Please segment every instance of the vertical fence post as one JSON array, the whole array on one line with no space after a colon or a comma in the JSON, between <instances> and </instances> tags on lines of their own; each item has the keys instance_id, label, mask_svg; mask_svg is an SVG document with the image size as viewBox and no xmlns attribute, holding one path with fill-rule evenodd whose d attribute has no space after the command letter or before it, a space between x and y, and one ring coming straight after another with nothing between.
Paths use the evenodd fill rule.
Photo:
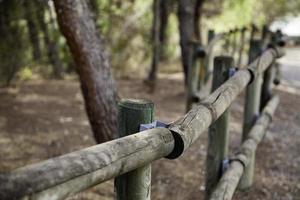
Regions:
<instances>
[{"instance_id":1,"label":"vertical fence post","mask_svg":"<svg viewBox=\"0 0 300 200\"><path fill-rule=\"evenodd\" d=\"M198 43L193 43L193 58L192 65L189 66L192 68L188 69L188 80L187 85L186 104L186 112L187 112L191 109L194 102L194 98L199 86L199 79L200 69L199 58L197 50L200 46Z\"/></svg>"},{"instance_id":2,"label":"vertical fence post","mask_svg":"<svg viewBox=\"0 0 300 200\"><path fill-rule=\"evenodd\" d=\"M243 55L245 43L245 36L246 28L244 28L246 27L242 28L241 33L240 42L239 55L237 67L240 68L241 68Z\"/></svg>"},{"instance_id":3,"label":"vertical fence post","mask_svg":"<svg viewBox=\"0 0 300 200\"><path fill-rule=\"evenodd\" d=\"M121 137L135 133L139 131L140 124L150 123L153 122L153 115L154 105L151 101L143 100L128 99L120 101L118 108L118 123L119 136ZM117 200L150 200L151 186L151 165L149 164L117 177L115 180L115 187L117 195Z\"/></svg>"},{"instance_id":4,"label":"vertical fence post","mask_svg":"<svg viewBox=\"0 0 300 200\"><path fill-rule=\"evenodd\" d=\"M263 83L262 87L261 96L260 110L263 110L267 103L271 98L272 92L272 87L273 83L278 83L278 77L277 77L279 70L279 65L275 60L272 65L264 72ZM264 42L264 46L268 46L266 45L270 42L271 46L273 45L277 45L277 43L280 39L273 35L272 37L268 38L269 35L270 37L270 32L267 25L264 25L263 27L263 31L262 38Z\"/></svg>"},{"instance_id":5,"label":"vertical fence post","mask_svg":"<svg viewBox=\"0 0 300 200\"><path fill-rule=\"evenodd\" d=\"M261 36L263 43L263 47L266 47L270 41L268 41L272 38L269 38L269 29L267 25L263 25L262 32L262 36Z\"/></svg>"},{"instance_id":6,"label":"vertical fence post","mask_svg":"<svg viewBox=\"0 0 300 200\"><path fill-rule=\"evenodd\" d=\"M255 121L259 114L260 105L260 101L262 82L262 73L260 72L259 71L255 79L252 83L248 85L246 89L245 102L244 114L243 131L242 141L245 141L250 130L255 122ZM239 185L239 189L243 190L248 188L252 185L255 161L255 154L253 154L248 165L245 169L242 177L241 178ZM260 55L262 42L261 40L251 40L250 43L249 62L253 61L254 60Z\"/></svg>"},{"instance_id":7,"label":"vertical fence post","mask_svg":"<svg viewBox=\"0 0 300 200\"><path fill-rule=\"evenodd\" d=\"M261 93L260 110L261 112L263 109L271 98L272 94L272 86L274 81L275 75L275 63L273 63L264 73L263 77L263 81Z\"/></svg>"},{"instance_id":8,"label":"vertical fence post","mask_svg":"<svg viewBox=\"0 0 300 200\"><path fill-rule=\"evenodd\" d=\"M213 40L214 36L215 38L215 34L214 30L209 30L208 33L208 42L206 43L208 43Z\"/></svg>"},{"instance_id":9,"label":"vertical fence post","mask_svg":"<svg viewBox=\"0 0 300 200\"><path fill-rule=\"evenodd\" d=\"M232 38L232 47L231 52L232 50L231 55L234 59L235 58L236 50L237 43L237 39L239 31L238 29L234 29L232 35L233 35Z\"/></svg>"},{"instance_id":10,"label":"vertical fence post","mask_svg":"<svg viewBox=\"0 0 300 200\"><path fill-rule=\"evenodd\" d=\"M225 36L225 40L224 47L225 53L228 53L230 46L231 38L230 38L232 34L232 30L231 30L227 32Z\"/></svg>"},{"instance_id":11,"label":"vertical fence post","mask_svg":"<svg viewBox=\"0 0 300 200\"><path fill-rule=\"evenodd\" d=\"M200 46L198 46L198 48L196 50L196 57L198 62L197 63L199 70L198 69L199 74L198 81L198 88L197 86L198 93L202 92L202 90L205 85L207 81L208 75L208 70L209 70L207 65L205 65L205 61L206 53L204 49Z\"/></svg>"},{"instance_id":12,"label":"vertical fence post","mask_svg":"<svg viewBox=\"0 0 300 200\"><path fill-rule=\"evenodd\" d=\"M274 78L274 84L276 85L280 84L281 78L282 77L281 70L281 65L277 62L275 62L273 67L275 72L273 73L275 73ZM283 38L282 34L277 35L276 37L271 37L273 40L273 45L277 45L281 47L284 47L285 45L285 41L284 43L282 36ZM275 32L274 34L276 34Z\"/></svg>"},{"instance_id":13,"label":"vertical fence post","mask_svg":"<svg viewBox=\"0 0 300 200\"><path fill-rule=\"evenodd\" d=\"M250 40L250 44L253 39L254 41L255 36L258 31L257 26L256 28L255 24L252 24L251 27Z\"/></svg>"},{"instance_id":14,"label":"vertical fence post","mask_svg":"<svg viewBox=\"0 0 300 200\"><path fill-rule=\"evenodd\" d=\"M228 152L228 138L229 112L229 108L209 127L209 134L207 155L206 164L206 199L208 199L216 186L220 178L222 173L223 163L224 159L226 159ZM230 68L233 67L233 58L228 56L219 56L214 59L213 82L212 90L216 89L226 81L230 76Z\"/></svg>"}]
</instances>

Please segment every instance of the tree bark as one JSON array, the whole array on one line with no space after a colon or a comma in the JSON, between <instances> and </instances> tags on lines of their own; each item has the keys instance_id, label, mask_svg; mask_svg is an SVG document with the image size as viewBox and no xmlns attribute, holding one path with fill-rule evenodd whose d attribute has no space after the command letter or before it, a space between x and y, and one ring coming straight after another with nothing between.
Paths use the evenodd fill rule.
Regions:
<instances>
[{"instance_id":1,"label":"tree bark","mask_svg":"<svg viewBox=\"0 0 300 200\"><path fill-rule=\"evenodd\" d=\"M54 0L54 3L60 28L66 39L76 63L76 69L80 79L82 92L84 97L87 114L97 143L101 143L112 139L117 134L117 119L116 96L116 91L115 84L112 77L108 60L108 56L105 51L103 42L99 35L86 1L82 0L67 0L63 1L59 0Z\"/></svg>"},{"instance_id":2,"label":"tree bark","mask_svg":"<svg viewBox=\"0 0 300 200\"><path fill-rule=\"evenodd\" d=\"M172 133L166 128L154 128L125 137L120 138L100 145L96 145L54 158L49 159L38 163L19 168L9 173L0 173L0 200L6 200L24 199L38 200L36 199L53 200L65 199L70 196L108 180L143 166L168 155L173 151L175 142ZM26 195L33 197L31 198L20 198Z\"/></svg>"},{"instance_id":3,"label":"tree bark","mask_svg":"<svg viewBox=\"0 0 300 200\"><path fill-rule=\"evenodd\" d=\"M195 0L179 0L178 10L179 28L180 36L181 56L183 68L185 79L185 83L187 83L188 71L191 65L192 61L193 49L191 43L192 40L194 35L194 24Z\"/></svg>"}]
</instances>

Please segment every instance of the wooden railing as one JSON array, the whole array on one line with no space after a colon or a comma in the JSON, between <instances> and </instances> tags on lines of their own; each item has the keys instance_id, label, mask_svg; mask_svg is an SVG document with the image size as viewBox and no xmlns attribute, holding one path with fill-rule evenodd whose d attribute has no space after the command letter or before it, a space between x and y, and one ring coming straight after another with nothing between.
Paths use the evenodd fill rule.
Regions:
<instances>
[{"instance_id":1,"label":"wooden railing","mask_svg":"<svg viewBox=\"0 0 300 200\"><path fill-rule=\"evenodd\" d=\"M153 104L145 100L122 100L119 105L119 134L121 138L44 161L17 169L11 172L0 174L0 199L62 199L108 180L115 178L115 185L117 193L117 199L150 199L151 173L151 162L160 158L175 159L182 155L199 137L202 133L210 127L207 162L206 195L206 199L230 199L238 185L242 189L250 187L252 183L255 150L257 145L262 139L270 122L278 102L278 96L271 94L269 90L274 78L265 75L274 69L274 61L283 54L281 49L273 45L263 51L247 66L233 73L232 68L233 58L229 56L216 57L214 63L213 92L201 101L185 115L174 122L163 128L154 128L139 132L140 125L153 122ZM251 92L252 96L247 96L245 104L245 116L243 140L240 152L231 159L228 159L228 140L227 142L229 119L230 105L246 87L246 94ZM268 93L261 103L259 97L260 91ZM264 105L264 109L260 110L260 105ZM229 161L225 166L225 160Z\"/></svg>"},{"instance_id":2,"label":"wooden railing","mask_svg":"<svg viewBox=\"0 0 300 200\"><path fill-rule=\"evenodd\" d=\"M212 77L213 73L213 66L214 58L219 55L215 54L215 49L219 46L222 50L220 54L233 57L234 60L232 64L235 68L239 69L243 67L243 60L246 60L245 56L248 49L250 54L251 42L256 41L255 37L255 33L257 35L258 29L253 25L250 27L244 27L237 29L230 30L226 32L215 35L214 31L210 30L208 33L208 39L207 44L204 48L200 43L193 42L194 50L193 60L191 68L189 71L188 78L186 106L186 111L190 110L193 104L198 102L207 96L211 90ZM266 47L263 43L270 40L268 37L271 33L264 29L263 39L259 40L259 44L264 48ZM249 58L247 59L253 62L253 59Z\"/></svg>"}]
</instances>

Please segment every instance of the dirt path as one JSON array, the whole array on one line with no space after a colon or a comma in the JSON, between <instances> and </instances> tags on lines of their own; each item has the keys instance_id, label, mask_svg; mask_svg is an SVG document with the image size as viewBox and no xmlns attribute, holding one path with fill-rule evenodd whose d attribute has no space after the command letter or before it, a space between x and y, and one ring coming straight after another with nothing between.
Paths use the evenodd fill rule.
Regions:
<instances>
[{"instance_id":1,"label":"dirt path","mask_svg":"<svg viewBox=\"0 0 300 200\"><path fill-rule=\"evenodd\" d=\"M85 114L81 95L76 81L37 81L25 83L14 89L0 90L0 168L2 172L89 146L94 144L88 122ZM292 70L300 72L300 66L291 64L283 72L284 82L277 90L281 97L281 101L273 122L265 139L259 147L257 153L257 159L254 185L249 191L236 193L235 199L296 200L300 199L300 113L299 99L300 95L300 89L298 85L300 74L292 78L295 73L288 74ZM173 161L162 159L153 163L153 174L152 199L158 200L167 199L177 200L188 199L203 199L204 183L204 166L207 137L204 133L197 142L180 158ZM118 86L122 97L139 98L147 98L153 100L156 106L156 119L168 122L174 120L184 113L184 91L182 80L177 78L164 79L159 80L156 93L152 95L147 93L141 80L118 80ZM243 94L232 105L231 123L230 127L231 137L231 153L235 152L240 143L243 106ZM86 192L77 195L71 199L113 199L113 184L111 180ZM289 55L288 59L282 61L287 65L288 61L300 54L298 50Z\"/></svg>"}]
</instances>

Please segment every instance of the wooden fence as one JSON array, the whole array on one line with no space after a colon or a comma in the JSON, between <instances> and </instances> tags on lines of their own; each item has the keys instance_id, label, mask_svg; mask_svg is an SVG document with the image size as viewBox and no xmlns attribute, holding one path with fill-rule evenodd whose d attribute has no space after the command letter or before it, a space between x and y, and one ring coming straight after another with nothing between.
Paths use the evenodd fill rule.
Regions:
<instances>
[{"instance_id":1,"label":"wooden fence","mask_svg":"<svg viewBox=\"0 0 300 200\"><path fill-rule=\"evenodd\" d=\"M208 95L211 90L212 84L213 66L214 58L217 56L215 52L216 47L222 45L222 50L221 54L224 55L233 57L234 60L231 66L239 69L243 67L243 60L245 61L247 59L252 62L256 55L262 48L266 48L270 41L273 34L266 29L263 30L261 38L256 37L259 33L256 27L253 24L252 27L244 27L215 35L214 31L210 30L208 33L208 44L204 47L199 43L195 42L193 43L194 51L193 60L191 68L188 75L189 76L188 80L189 80L187 89L186 110L188 112L191 108L193 103L196 103L203 99ZM249 58L245 58L246 52L249 51ZM275 42L273 37L273 42Z\"/></svg>"},{"instance_id":2,"label":"wooden fence","mask_svg":"<svg viewBox=\"0 0 300 200\"><path fill-rule=\"evenodd\" d=\"M175 159L182 155L199 137L202 133L210 127L207 160L206 199L230 199L237 187L241 189L249 188L252 183L255 158L255 151L258 144L262 139L271 120L279 100L278 96L272 94L270 89L274 79L273 73L275 59L283 55L281 48L272 45L252 58L253 62L235 72L232 69L234 60L231 56L218 56L214 60L213 92L202 100L186 114L164 128L154 128L139 132L140 124L148 124L154 121L153 116L153 104L145 100L124 100L119 103L119 134L121 138L117 139L31 165L20 168L8 173L0 173L0 199L62 199L108 180L115 178L115 185L117 193L117 199L140 200L150 199L151 183L151 162L160 158ZM241 92L246 89L245 116L243 134L243 142L239 153L232 158L228 160L228 133L230 105ZM250 47L250 52L258 49ZM215 42L220 39L215 39L210 40ZM263 93L264 98L259 98ZM262 110L259 106L264 105Z\"/></svg>"}]
</instances>

